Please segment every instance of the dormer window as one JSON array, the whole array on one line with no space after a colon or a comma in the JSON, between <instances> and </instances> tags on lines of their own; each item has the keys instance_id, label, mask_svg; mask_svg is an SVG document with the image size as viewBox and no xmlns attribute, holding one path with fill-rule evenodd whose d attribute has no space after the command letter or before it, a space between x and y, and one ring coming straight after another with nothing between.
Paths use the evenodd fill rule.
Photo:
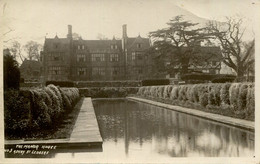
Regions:
<instances>
[{"instance_id":1,"label":"dormer window","mask_svg":"<svg viewBox=\"0 0 260 164\"><path fill-rule=\"evenodd\" d=\"M141 48L142 47L141 43L137 43L137 48Z\"/></svg>"}]
</instances>

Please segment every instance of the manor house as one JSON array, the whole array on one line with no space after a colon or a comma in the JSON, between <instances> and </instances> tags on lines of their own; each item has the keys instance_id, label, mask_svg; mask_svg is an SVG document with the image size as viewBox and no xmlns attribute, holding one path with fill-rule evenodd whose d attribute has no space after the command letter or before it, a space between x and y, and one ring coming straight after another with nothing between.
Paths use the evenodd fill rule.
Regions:
<instances>
[{"instance_id":1,"label":"manor house","mask_svg":"<svg viewBox=\"0 0 260 164\"><path fill-rule=\"evenodd\" d=\"M96 81L109 80L134 80L146 78L146 75L149 75L149 71L151 71L151 65L148 56L143 52L150 47L150 42L148 38L144 38L140 36L134 37L127 37L127 26L123 24L123 35L121 40L113 38L112 40L84 40L80 38L75 40L72 36L72 26L68 24L68 33L66 38L59 38L56 34L55 38L46 38L45 41L43 50L41 53L41 59L43 63L43 72L45 81L53 80L60 81L64 81L68 80L75 81L91 81L98 80Z\"/></svg>"},{"instance_id":2,"label":"manor house","mask_svg":"<svg viewBox=\"0 0 260 164\"><path fill-rule=\"evenodd\" d=\"M156 78L154 75L157 69L153 57L145 52L152 46L149 38L144 38L140 36L134 37L127 37L127 25L122 25L122 39L102 40L84 40L81 38L73 39L72 32L72 26L68 24L68 33L66 38L59 38L57 35L53 38L45 38L43 50L41 53L41 60L43 67L41 71L45 81L102 81L135 80L147 79L152 78ZM205 61L198 64L193 63L189 65L189 70L198 70L202 72L218 74L221 68L221 52L219 47L201 47L203 51L199 54L204 56ZM165 65L169 64L169 61L166 56L165 61ZM164 78L167 76L164 75L158 78ZM177 67L172 68L178 70Z\"/></svg>"}]
</instances>

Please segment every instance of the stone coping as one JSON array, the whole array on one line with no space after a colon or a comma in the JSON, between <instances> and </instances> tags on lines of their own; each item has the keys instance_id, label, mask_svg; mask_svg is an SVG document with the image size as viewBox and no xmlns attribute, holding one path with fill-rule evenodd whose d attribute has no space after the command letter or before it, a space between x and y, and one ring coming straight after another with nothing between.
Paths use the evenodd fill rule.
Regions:
<instances>
[{"instance_id":1,"label":"stone coping","mask_svg":"<svg viewBox=\"0 0 260 164\"><path fill-rule=\"evenodd\" d=\"M185 113L196 116L215 121L229 125L235 126L238 127L252 131L254 131L255 127L255 122L241 119L234 118L217 114L210 113L194 109L177 106L163 103L150 100L142 98L134 97L126 97L131 100L132 100L146 103L161 107L176 111L180 112Z\"/></svg>"},{"instance_id":2,"label":"stone coping","mask_svg":"<svg viewBox=\"0 0 260 164\"><path fill-rule=\"evenodd\" d=\"M92 147L97 148L99 148L102 152L102 146L103 142L99 129L91 98L84 98L83 102L76 121L72 132L70 138L62 139L37 140L5 140L5 148L10 148L16 145L53 145L57 146L58 149L64 149L71 148L79 151L84 149L85 148L87 149Z\"/></svg>"}]
</instances>

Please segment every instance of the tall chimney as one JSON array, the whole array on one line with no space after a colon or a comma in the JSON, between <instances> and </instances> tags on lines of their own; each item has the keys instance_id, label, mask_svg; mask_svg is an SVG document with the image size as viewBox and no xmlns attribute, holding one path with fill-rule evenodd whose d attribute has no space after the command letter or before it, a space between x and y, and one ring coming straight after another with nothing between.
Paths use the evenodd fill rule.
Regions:
<instances>
[{"instance_id":1,"label":"tall chimney","mask_svg":"<svg viewBox=\"0 0 260 164\"><path fill-rule=\"evenodd\" d=\"M121 27L123 27L123 38L127 38L127 25L125 24Z\"/></svg>"},{"instance_id":2,"label":"tall chimney","mask_svg":"<svg viewBox=\"0 0 260 164\"><path fill-rule=\"evenodd\" d=\"M126 46L127 42L127 26L125 23L122 27L122 49L125 51Z\"/></svg>"},{"instance_id":3,"label":"tall chimney","mask_svg":"<svg viewBox=\"0 0 260 164\"><path fill-rule=\"evenodd\" d=\"M67 38L71 38L72 40L72 25L68 25L68 31Z\"/></svg>"}]
</instances>

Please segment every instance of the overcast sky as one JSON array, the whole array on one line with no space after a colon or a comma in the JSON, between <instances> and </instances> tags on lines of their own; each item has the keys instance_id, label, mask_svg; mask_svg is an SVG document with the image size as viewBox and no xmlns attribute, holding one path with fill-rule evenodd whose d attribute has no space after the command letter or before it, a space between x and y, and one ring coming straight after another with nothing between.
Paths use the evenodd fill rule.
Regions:
<instances>
[{"instance_id":1,"label":"overcast sky","mask_svg":"<svg viewBox=\"0 0 260 164\"><path fill-rule=\"evenodd\" d=\"M255 6L260 2L257 0L173 0L95 0L51 0L1 0L1 26L0 30L4 33L10 32L4 37L5 45L9 45L13 39L17 40L23 44L31 39L43 44L45 37L54 37L57 32L58 37L66 37L68 24L73 25L73 31L81 35L85 39L97 39L97 35L100 33L111 39L114 36L121 39L122 31L122 25L127 23L128 36L133 37L139 34L144 37L147 37L148 32L156 30L165 27L165 23L171 18L177 15L186 15L188 19L198 22L202 22L208 19L215 19L223 21L225 16L231 16L238 15L246 18L249 22L253 20L256 11ZM252 29L251 25L247 28Z\"/></svg>"}]
</instances>

